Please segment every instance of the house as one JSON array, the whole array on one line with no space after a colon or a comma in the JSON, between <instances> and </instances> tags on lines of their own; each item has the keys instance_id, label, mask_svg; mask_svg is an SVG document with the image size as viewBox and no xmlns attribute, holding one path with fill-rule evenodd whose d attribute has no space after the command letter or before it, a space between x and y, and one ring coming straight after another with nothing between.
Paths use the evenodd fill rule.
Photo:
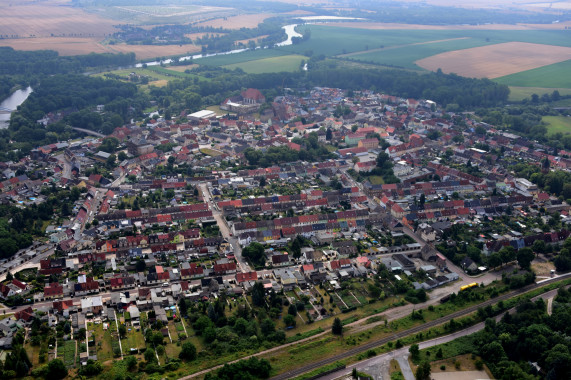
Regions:
<instances>
[{"instance_id":1,"label":"house","mask_svg":"<svg viewBox=\"0 0 571 380\"><path fill-rule=\"evenodd\" d=\"M360 148L364 148L368 150L375 149L379 148L379 143L378 139L374 138L364 138L366 139L359 140L357 146Z\"/></svg>"},{"instance_id":2,"label":"house","mask_svg":"<svg viewBox=\"0 0 571 380\"><path fill-rule=\"evenodd\" d=\"M468 257L466 257L461 261L460 266L466 272L472 272L477 270L478 268L477 264L471 259Z\"/></svg>"},{"instance_id":3,"label":"house","mask_svg":"<svg viewBox=\"0 0 571 380\"><path fill-rule=\"evenodd\" d=\"M272 261L272 265L275 267L280 267L287 266L291 264L289 255L286 253L276 253L271 257Z\"/></svg>"},{"instance_id":4,"label":"house","mask_svg":"<svg viewBox=\"0 0 571 380\"><path fill-rule=\"evenodd\" d=\"M44 287L44 299L51 299L63 297L64 293L63 292L63 286L58 283L52 283Z\"/></svg>"},{"instance_id":5,"label":"house","mask_svg":"<svg viewBox=\"0 0 571 380\"><path fill-rule=\"evenodd\" d=\"M253 271L249 272L241 272L236 274L236 282L239 284L250 281L256 281L258 278L257 273L256 271Z\"/></svg>"}]
</instances>

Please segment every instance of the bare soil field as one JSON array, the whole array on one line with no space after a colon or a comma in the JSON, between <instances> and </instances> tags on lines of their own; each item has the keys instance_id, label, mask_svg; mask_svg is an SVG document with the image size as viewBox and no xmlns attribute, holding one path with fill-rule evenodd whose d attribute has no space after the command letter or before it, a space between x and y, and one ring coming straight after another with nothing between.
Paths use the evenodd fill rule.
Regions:
<instances>
[{"instance_id":1,"label":"bare soil field","mask_svg":"<svg viewBox=\"0 0 571 380\"><path fill-rule=\"evenodd\" d=\"M262 22L266 19L275 15L271 13L262 13L260 14L251 14L235 16L226 18L220 18L208 21L201 22L196 24L196 26L210 26L216 28L232 29L249 28L256 28L258 24Z\"/></svg>"},{"instance_id":2,"label":"bare soil field","mask_svg":"<svg viewBox=\"0 0 571 380\"><path fill-rule=\"evenodd\" d=\"M2 12L0 27L0 35L5 38L38 37L103 37L116 31L112 25L116 22L87 13L80 9L66 6L65 2L41 3L30 4L5 0L0 0L0 8Z\"/></svg>"},{"instance_id":3,"label":"bare soil field","mask_svg":"<svg viewBox=\"0 0 571 380\"><path fill-rule=\"evenodd\" d=\"M236 44L243 43L241 44L246 44L250 41L253 41L257 43L259 41L269 36L267 35L263 35L261 36L260 36L253 38L241 40L238 40L237 39Z\"/></svg>"},{"instance_id":4,"label":"bare soil field","mask_svg":"<svg viewBox=\"0 0 571 380\"><path fill-rule=\"evenodd\" d=\"M352 28L377 30L392 29L423 30L563 30L571 25L570 21L552 24L499 24L477 25L433 25L411 24L389 23L363 22L337 22L327 23L328 26L332 26Z\"/></svg>"},{"instance_id":5,"label":"bare soil field","mask_svg":"<svg viewBox=\"0 0 571 380\"><path fill-rule=\"evenodd\" d=\"M415 62L418 66L434 71L440 68L446 73L455 73L462 76L481 78L496 78L548 65L571 59L571 48L548 45L514 42L499 44L443 53L419 60Z\"/></svg>"},{"instance_id":6,"label":"bare soil field","mask_svg":"<svg viewBox=\"0 0 571 380\"><path fill-rule=\"evenodd\" d=\"M223 33L214 33L200 32L202 33L197 33L185 34L184 36L194 41L195 40L199 38L201 38L207 35L215 36L217 37L225 34Z\"/></svg>"},{"instance_id":7,"label":"bare soil field","mask_svg":"<svg viewBox=\"0 0 571 380\"><path fill-rule=\"evenodd\" d=\"M129 45L125 44L115 45L102 45L97 38L81 38L47 37L45 38L28 38L0 40L0 46L9 46L18 50L54 50L65 56L72 55L88 54L92 52L97 53L125 53L134 52L137 59L145 59L165 56L178 55L189 53L195 53L201 50L200 46L190 45L166 45L162 46L158 45Z\"/></svg>"},{"instance_id":8,"label":"bare soil field","mask_svg":"<svg viewBox=\"0 0 571 380\"><path fill-rule=\"evenodd\" d=\"M199 66L198 64L189 64L191 65L177 66L170 66L169 65L168 70L170 70L178 72L185 72L185 70L189 69L189 70Z\"/></svg>"}]
</instances>

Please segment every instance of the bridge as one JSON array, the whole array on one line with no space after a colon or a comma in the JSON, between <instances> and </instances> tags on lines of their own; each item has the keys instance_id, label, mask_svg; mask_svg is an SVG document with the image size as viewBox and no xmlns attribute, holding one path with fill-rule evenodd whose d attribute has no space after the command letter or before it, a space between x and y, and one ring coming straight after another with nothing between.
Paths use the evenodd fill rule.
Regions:
<instances>
[{"instance_id":1,"label":"bridge","mask_svg":"<svg viewBox=\"0 0 571 380\"><path fill-rule=\"evenodd\" d=\"M105 138L106 136L106 135L93 131L87 129L72 127L72 129L91 135L98 137Z\"/></svg>"}]
</instances>

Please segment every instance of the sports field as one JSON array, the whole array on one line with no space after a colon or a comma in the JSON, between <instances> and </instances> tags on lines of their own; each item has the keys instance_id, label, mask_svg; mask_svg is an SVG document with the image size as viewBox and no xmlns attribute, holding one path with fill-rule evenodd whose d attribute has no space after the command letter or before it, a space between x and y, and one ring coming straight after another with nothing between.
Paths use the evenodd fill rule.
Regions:
<instances>
[{"instance_id":1,"label":"sports field","mask_svg":"<svg viewBox=\"0 0 571 380\"><path fill-rule=\"evenodd\" d=\"M564 134L571 134L571 117L559 116L543 116L542 121L548 124L547 128L548 130L548 134L551 135L560 132Z\"/></svg>"},{"instance_id":2,"label":"sports field","mask_svg":"<svg viewBox=\"0 0 571 380\"><path fill-rule=\"evenodd\" d=\"M558 63L502 77L496 78L495 81L502 84L506 84L511 86L532 87L565 88L571 89L571 60Z\"/></svg>"},{"instance_id":3,"label":"sports field","mask_svg":"<svg viewBox=\"0 0 571 380\"><path fill-rule=\"evenodd\" d=\"M292 72L300 69L301 60L307 60L307 57L299 55L287 55L285 56L274 57L245 62L222 66L228 69L240 68L245 72L254 74L276 72Z\"/></svg>"}]
</instances>

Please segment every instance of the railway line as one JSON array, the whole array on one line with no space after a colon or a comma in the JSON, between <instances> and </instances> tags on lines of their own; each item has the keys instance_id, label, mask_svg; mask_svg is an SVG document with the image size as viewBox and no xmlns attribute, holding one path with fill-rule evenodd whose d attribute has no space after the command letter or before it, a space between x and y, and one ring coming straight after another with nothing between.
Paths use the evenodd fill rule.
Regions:
<instances>
[{"instance_id":1,"label":"railway line","mask_svg":"<svg viewBox=\"0 0 571 380\"><path fill-rule=\"evenodd\" d=\"M393 334L390 336L367 343L344 352L315 362L278 375L271 378L271 380L283 380L290 379L316 369L335 362L383 345L389 342L415 334L425 330L442 324L454 319L462 317L477 311L481 307L485 307L531 291L553 282L559 281L563 278L567 277L571 274L568 274L544 281L540 283L535 283L517 290L512 291L497 297L459 311L450 314L418 326Z\"/></svg>"}]
</instances>

